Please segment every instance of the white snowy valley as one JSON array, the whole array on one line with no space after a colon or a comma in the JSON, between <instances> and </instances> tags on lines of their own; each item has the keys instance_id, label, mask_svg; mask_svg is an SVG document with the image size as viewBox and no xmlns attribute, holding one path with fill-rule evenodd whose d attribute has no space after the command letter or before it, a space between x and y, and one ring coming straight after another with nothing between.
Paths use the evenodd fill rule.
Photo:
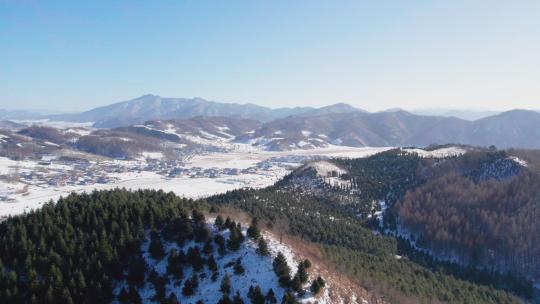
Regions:
<instances>
[{"instance_id":1,"label":"white snowy valley","mask_svg":"<svg viewBox=\"0 0 540 304\"><path fill-rule=\"evenodd\" d=\"M72 192L87 192L117 188L124 188L133 190L148 189L171 191L180 196L191 198L200 198L242 188L263 188L271 185L296 168L307 162L337 157L352 158L366 157L390 149L389 147L368 147L360 148L341 146L335 146L305 150L279 151L271 151L252 149L237 145L236 150L225 152L207 152L190 156L178 163L160 159L160 155L147 154L145 158L134 160L98 159L83 163L67 161L57 158L17 161L0 156L0 217L25 213L37 208L51 200L55 201L61 196L65 196ZM435 156L456 155L463 153L462 149L451 147L432 151L417 149L404 149L424 156L431 155Z\"/></svg>"},{"instance_id":2,"label":"white snowy valley","mask_svg":"<svg viewBox=\"0 0 540 304\"><path fill-rule=\"evenodd\" d=\"M150 189L171 191L180 196L191 198L199 198L241 188L261 188L271 185L291 171L307 161L335 157L366 157L390 148L366 148L332 147L308 150L276 151L255 150L251 151L240 150L229 152L211 152L193 156L181 164L175 166L167 171L163 169L167 164L151 155L146 158L137 160L117 160L109 159L92 161L85 165L75 164L57 159L16 161L0 156L0 217L21 214L41 206L51 200L55 201L61 196L65 196L72 192L87 192L117 188L136 189ZM74 179L73 183L68 179Z\"/></svg>"}]
</instances>

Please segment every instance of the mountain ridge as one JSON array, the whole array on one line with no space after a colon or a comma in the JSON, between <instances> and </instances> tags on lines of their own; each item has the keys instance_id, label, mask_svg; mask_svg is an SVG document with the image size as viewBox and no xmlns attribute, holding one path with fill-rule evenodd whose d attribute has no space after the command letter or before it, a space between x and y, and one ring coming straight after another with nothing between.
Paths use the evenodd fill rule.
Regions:
<instances>
[{"instance_id":1,"label":"mountain ridge","mask_svg":"<svg viewBox=\"0 0 540 304\"><path fill-rule=\"evenodd\" d=\"M540 124L540 112L516 109L472 121L451 116L419 115L399 108L371 113L344 103L339 103L318 108L309 107L279 108L273 109L253 104L225 103L210 101L197 97L193 98L165 98L155 95L148 94L137 98L93 109L80 113L48 116L51 121L92 122L94 128L112 129L121 127L126 128L153 122L182 122L178 133L182 135L201 135L197 128L207 133L209 127L212 134L230 143L249 144L259 148L276 151L327 147L331 145L360 147L369 146L377 147L388 146L425 146L450 143L486 146L493 145L502 148L540 148L540 131L536 126ZM226 127L227 123L224 119L239 120L235 122L249 127L240 129L236 132L222 136L218 127Z\"/></svg>"},{"instance_id":2,"label":"mountain ridge","mask_svg":"<svg viewBox=\"0 0 540 304\"><path fill-rule=\"evenodd\" d=\"M514 110L475 121L469 121L453 117L427 116L414 114L404 111L368 113L357 112L347 113L333 113L325 115L300 117L300 116L283 118L266 123L252 134L247 134L238 139L245 142L262 143L276 150L299 147L298 143L303 142L305 147L319 147L331 144L337 145L356 146L428 146L432 144L454 143L485 146L536 148L540 147L540 132L536 127L540 122L540 113L526 110Z\"/></svg>"},{"instance_id":3,"label":"mountain ridge","mask_svg":"<svg viewBox=\"0 0 540 304\"><path fill-rule=\"evenodd\" d=\"M363 147L425 147L438 144L460 144L485 147L494 146L501 148L524 148L529 149L540 148L540 130L535 126L540 125L540 113L524 110L514 110L472 122L453 117L423 116L403 111L368 113L359 111L347 113L329 113L311 116L307 115L289 116L263 123L257 120L225 116L218 117L208 116L199 116L182 119L153 120L121 127L96 129L74 128L60 129L37 125L27 127L7 122L2 122L2 146L4 154L8 156L42 154L41 147L52 149L52 144L105 156L124 158L138 158L145 152L161 152L164 156L173 153L185 154L192 150L211 151L233 151L240 148L273 151L305 150L338 146Z\"/></svg>"},{"instance_id":4,"label":"mountain ridge","mask_svg":"<svg viewBox=\"0 0 540 304\"><path fill-rule=\"evenodd\" d=\"M116 127L145 122L150 120L181 119L199 116L227 116L253 119L265 122L284 117L298 115L312 115L336 112L361 111L349 105L340 103L320 108L306 107L285 107L273 109L250 103L245 104L235 103L224 103L206 100L200 97L190 98L168 98L147 94L137 98L119 102L85 111L80 113L48 116L53 120L62 120L78 122L94 122L94 127Z\"/></svg>"}]
</instances>

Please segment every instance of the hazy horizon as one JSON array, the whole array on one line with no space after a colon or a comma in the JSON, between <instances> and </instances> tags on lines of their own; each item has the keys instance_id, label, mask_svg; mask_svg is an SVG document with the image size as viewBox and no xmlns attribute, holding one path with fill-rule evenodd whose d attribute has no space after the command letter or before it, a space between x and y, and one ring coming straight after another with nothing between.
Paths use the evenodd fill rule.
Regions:
<instances>
[{"instance_id":1,"label":"hazy horizon","mask_svg":"<svg viewBox=\"0 0 540 304\"><path fill-rule=\"evenodd\" d=\"M537 109L540 99L540 88L536 83L540 76L540 1L507 2L461 1L430 3L415 1L380 3L353 1L325 2L321 1L269 2L240 1L236 2L190 2L140 3L96 1L85 3L66 1L42 2L0 1L0 109L45 109L53 111L76 112L138 97L148 92L165 97L181 97L200 96L205 99L223 102L251 103L272 108L302 106L319 107L341 102L373 112L393 108L414 109L441 108L503 111L517 108Z\"/></svg>"}]
</instances>

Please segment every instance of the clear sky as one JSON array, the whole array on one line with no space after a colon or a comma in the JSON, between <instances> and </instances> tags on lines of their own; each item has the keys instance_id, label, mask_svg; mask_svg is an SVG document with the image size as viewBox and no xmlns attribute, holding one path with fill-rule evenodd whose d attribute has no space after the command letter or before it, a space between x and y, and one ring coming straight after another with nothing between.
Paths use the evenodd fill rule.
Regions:
<instances>
[{"instance_id":1,"label":"clear sky","mask_svg":"<svg viewBox=\"0 0 540 304\"><path fill-rule=\"evenodd\" d=\"M75 111L129 99L148 93L169 97L201 97L215 101L253 103L274 107L298 105L320 106L343 101L370 111L400 106L407 109L435 107L500 109L521 108L540 108L540 1L482 1L468 0L438 1L235 1L52 1L0 0L0 108L15 108Z\"/></svg>"}]
</instances>

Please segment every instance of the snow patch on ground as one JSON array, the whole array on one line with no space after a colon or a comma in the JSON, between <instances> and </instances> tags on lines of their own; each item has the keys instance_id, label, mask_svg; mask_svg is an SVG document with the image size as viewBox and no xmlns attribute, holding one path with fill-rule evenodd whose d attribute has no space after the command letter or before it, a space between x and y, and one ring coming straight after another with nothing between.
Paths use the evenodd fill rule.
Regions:
<instances>
[{"instance_id":1,"label":"snow patch on ground","mask_svg":"<svg viewBox=\"0 0 540 304\"><path fill-rule=\"evenodd\" d=\"M64 133L74 133L79 135L82 136L90 135L92 131L92 130L84 128L69 128L64 131Z\"/></svg>"},{"instance_id":2,"label":"snow patch on ground","mask_svg":"<svg viewBox=\"0 0 540 304\"><path fill-rule=\"evenodd\" d=\"M302 130L301 132L303 136L308 137L313 133L310 131Z\"/></svg>"},{"instance_id":3,"label":"snow patch on ground","mask_svg":"<svg viewBox=\"0 0 540 304\"><path fill-rule=\"evenodd\" d=\"M49 141L44 141L43 143L46 145L55 147L59 147L59 145L51 142Z\"/></svg>"},{"instance_id":4,"label":"snow patch on ground","mask_svg":"<svg viewBox=\"0 0 540 304\"><path fill-rule=\"evenodd\" d=\"M379 223L380 228L384 227L384 214L388 206L387 207L386 201L382 200L379 200L378 202L379 206L379 210L374 213Z\"/></svg>"},{"instance_id":5,"label":"snow patch on ground","mask_svg":"<svg viewBox=\"0 0 540 304\"><path fill-rule=\"evenodd\" d=\"M442 148L430 151L425 150L417 148L402 148L401 150L408 153L415 153L424 158L428 157L441 158L455 156L459 156L466 153L466 150L458 147L444 147L446 148Z\"/></svg>"},{"instance_id":6,"label":"snow patch on ground","mask_svg":"<svg viewBox=\"0 0 540 304\"><path fill-rule=\"evenodd\" d=\"M347 173L347 171L343 169L328 161L316 161L311 163L307 166L316 170L318 177L322 178L325 183L335 187L346 188L350 188L351 184L350 181L341 179L340 176Z\"/></svg>"},{"instance_id":7,"label":"snow patch on ground","mask_svg":"<svg viewBox=\"0 0 540 304\"><path fill-rule=\"evenodd\" d=\"M57 121L46 119L42 119L40 120L12 120L13 122L26 125L27 126L37 125L40 126L45 126L63 129L68 128L86 128L90 127L95 123L93 122L75 122Z\"/></svg>"},{"instance_id":8,"label":"snow patch on ground","mask_svg":"<svg viewBox=\"0 0 540 304\"><path fill-rule=\"evenodd\" d=\"M435 253L432 249L423 247L419 245L416 240L416 236L413 232L406 228L403 224L398 222L397 227L397 231L391 231L387 230L386 232L402 238L406 239L415 250L425 253L431 256L438 261L449 262L458 264L463 265L458 255L451 251L447 251L443 253Z\"/></svg>"},{"instance_id":9,"label":"snow patch on ground","mask_svg":"<svg viewBox=\"0 0 540 304\"><path fill-rule=\"evenodd\" d=\"M7 174L12 170L17 170L21 167L26 168L31 168L35 167L36 163L32 161L27 161L23 162L19 161L15 161L5 157L0 157L0 174Z\"/></svg>"},{"instance_id":10,"label":"snow patch on ground","mask_svg":"<svg viewBox=\"0 0 540 304\"><path fill-rule=\"evenodd\" d=\"M155 159L159 160L164 158L164 156L162 152L152 152L146 151L141 153L143 159Z\"/></svg>"},{"instance_id":11,"label":"snow patch on ground","mask_svg":"<svg viewBox=\"0 0 540 304\"><path fill-rule=\"evenodd\" d=\"M519 158L515 156L510 156L509 159L510 159L518 164L523 167L527 167L528 165L528 163L526 161Z\"/></svg>"},{"instance_id":12,"label":"snow patch on ground","mask_svg":"<svg viewBox=\"0 0 540 304\"><path fill-rule=\"evenodd\" d=\"M297 146L299 147L303 147L311 145L310 143L302 140L298 142Z\"/></svg>"},{"instance_id":13,"label":"snow patch on ground","mask_svg":"<svg viewBox=\"0 0 540 304\"><path fill-rule=\"evenodd\" d=\"M314 168L317 172L318 175L322 177L326 177L333 172L340 174L344 174L348 172L347 171L328 161L317 161L309 164L309 168L310 167Z\"/></svg>"}]
</instances>

